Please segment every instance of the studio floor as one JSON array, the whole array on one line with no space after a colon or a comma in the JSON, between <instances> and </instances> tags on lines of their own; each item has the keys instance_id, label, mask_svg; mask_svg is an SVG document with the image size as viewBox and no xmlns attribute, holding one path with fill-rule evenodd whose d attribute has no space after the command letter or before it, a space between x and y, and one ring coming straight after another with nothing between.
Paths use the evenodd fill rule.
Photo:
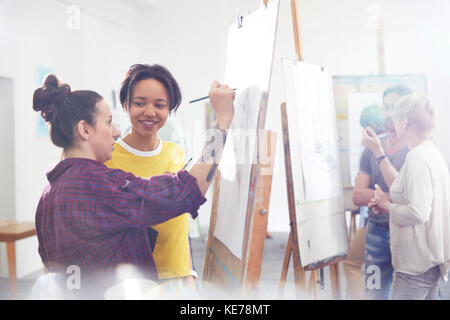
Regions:
<instances>
[{"instance_id":1,"label":"studio floor","mask_svg":"<svg viewBox=\"0 0 450 320\"><path fill-rule=\"evenodd\" d=\"M253 298L256 299L278 299L278 290L285 250L288 238L288 233L277 233L273 232L271 238L266 239L264 253L264 258L262 266L261 280L258 291ZM207 240L204 232L201 237L192 239L193 257L195 265L200 277L202 276L203 272L204 259ZM30 295L31 289L36 280L42 273L38 272L32 275L19 279L18 278L17 299L28 299ZM286 284L281 299L296 299L293 279L292 264L291 264L288 271ZM320 299L327 300L331 298L329 271L326 267L323 272L324 276L323 287L319 289ZM5 300L10 299L10 295L9 282L8 278L0 278L0 300ZM213 299L234 298L219 295L215 293L211 294L199 282L199 293L201 299ZM450 300L450 282L444 283L442 281L440 287L443 300ZM346 282L342 272L342 266L339 267L342 282L341 291L342 299L345 299ZM306 294L302 299L309 298Z\"/></svg>"}]
</instances>

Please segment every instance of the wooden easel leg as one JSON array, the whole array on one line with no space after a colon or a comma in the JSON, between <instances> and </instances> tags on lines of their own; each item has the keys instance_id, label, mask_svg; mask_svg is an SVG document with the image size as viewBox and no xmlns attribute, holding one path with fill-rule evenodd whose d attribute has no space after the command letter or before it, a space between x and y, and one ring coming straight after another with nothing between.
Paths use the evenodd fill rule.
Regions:
<instances>
[{"instance_id":1,"label":"wooden easel leg","mask_svg":"<svg viewBox=\"0 0 450 320\"><path fill-rule=\"evenodd\" d=\"M300 299L306 290L307 280L305 271L301 265L300 256L299 252L298 251L298 245L295 247L293 238L291 238L292 246L293 263L294 275L295 288L296 296L297 299ZM298 257L297 259L294 257Z\"/></svg>"},{"instance_id":2,"label":"wooden easel leg","mask_svg":"<svg viewBox=\"0 0 450 320\"><path fill-rule=\"evenodd\" d=\"M319 277L318 270L314 270L314 286L315 298L316 300L320 300L320 292L319 281Z\"/></svg>"},{"instance_id":3,"label":"wooden easel leg","mask_svg":"<svg viewBox=\"0 0 450 320\"><path fill-rule=\"evenodd\" d=\"M293 264L293 268L295 286L296 298L300 300L302 292L304 292L306 288L306 277L305 272L301 265L299 260L298 262L294 257ZM287 273L290 261L291 255L293 255L294 246L292 238L290 232L285 254L282 272L280 279L280 283L279 287L278 298L282 298L283 293L287 276Z\"/></svg>"},{"instance_id":4,"label":"wooden easel leg","mask_svg":"<svg viewBox=\"0 0 450 320\"><path fill-rule=\"evenodd\" d=\"M279 289L278 294L278 298L282 298L283 293L286 281L288 268L289 266L292 249L291 236L289 235L288 241L285 253L282 271L280 279Z\"/></svg>"},{"instance_id":5,"label":"wooden easel leg","mask_svg":"<svg viewBox=\"0 0 450 320\"><path fill-rule=\"evenodd\" d=\"M310 277L308 285L308 293L309 297L314 298L312 299L320 300L320 290L318 282L319 282L318 271L319 270L314 270L310 272Z\"/></svg>"},{"instance_id":6,"label":"wooden easel leg","mask_svg":"<svg viewBox=\"0 0 450 320\"><path fill-rule=\"evenodd\" d=\"M356 233L356 214L354 212L350 211L350 220L349 237L349 242L352 238Z\"/></svg>"},{"instance_id":7,"label":"wooden easel leg","mask_svg":"<svg viewBox=\"0 0 450 320\"><path fill-rule=\"evenodd\" d=\"M341 299L340 286L341 288L339 269L339 265L338 263L334 263L329 266L330 272L330 279L331 293L332 299L336 300L340 300Z\"/></svg>"},{"instance_id":8,"label":"wooden easel leg","mask_svg":"<svg viewBox=\"0 0 450 320\"><path fill-rule=\"evenodd\" d=\"M15 247L15 243L13 242L7 242L7 248L8 264L9 278L10 282L11 298L13 299L17 299L17 289L16 268L16 262Z\"/></svg>"}]
</instances>

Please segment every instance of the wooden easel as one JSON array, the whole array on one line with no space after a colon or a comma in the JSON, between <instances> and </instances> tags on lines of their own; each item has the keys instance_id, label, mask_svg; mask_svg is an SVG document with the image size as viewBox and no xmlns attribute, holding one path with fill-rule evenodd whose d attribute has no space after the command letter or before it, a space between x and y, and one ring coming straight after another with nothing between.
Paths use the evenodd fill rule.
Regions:
<instances>
[{"instance_id":1,"label":"wooden easel","mask_svg":"<svg viewBox=\"0 0 450 320\"><path fill-rule=\"evenodd\" d=\"M286 103L281 104L281 111L283 134L283 140L285 161L286 179L290 226L290 231L285 253L282 271L280 279L279 293L279 297L282 296L287 276L291 255L293 256L294 279L296 291L296 296L299 298L302 290L314 295L315 299L320 299L319 282L318 270L329 266L330 276L331 293L333 299L341 299L340 291L341 283L339 272L339 262L345 259L345 257L337 257L325 263L320 263L311 268L307 267L303 268L301 264L300 253L298 241L297 223L296 216L295 200L293 188L293 181L288 128L288 122L286 108ZM308 288L306 288L306 276L305 271L311 271Z\"/></svg>"},{"instance_id":2,"label":"wooden easel","mask_svg":"<svg viewBox=\"0 0 450 320\"><path fill-rule=\"evenodd\" d=\"M217 218L220 189L220 172L216 176L207 245L204 268L203 281L215 284L234 297L250 298L257 289L260 279L265 241L267 229L269 205L277 137L276 132L264 130L267 108L268 96L266 91L261 98L257 129L256 152L256 160L251 169L250 182L250 187L244 231L244 235L241 260L235 256L214 234ZM270 160L268 163L262 159ZM267 6L268 0L264 4Z\"/></svg>"},{"instance_id":3,"label":"wooden easel","mask_svg":"<svg viewBox=\"0 0 450 320\"><path fill-rule=\"evenodd\" d=\"M290 225L290 231L285 253L278 295L282 297L286 281L287 273L291 256L293 257L294 279L297 298L301 296L301 292L306 290L309 293L314 295L315 299L319 299L320 295L318 270L323 268L329 265L330 275L331 293L333 299L340 299L341 295L340 292L341 284L339 272L339 262L345 259L345 257L337 257L327 262L317 264L312 268L307 267L303 268L301 264L297 227L295 200L293 188L292 167L290 153L288 122L286 108L286 103L281 103L281 113L286 176L286 181L289 213ZM300 27L297 12L297 0L291 0L291 6L296 55L297 61L303 61L303 55L301 43ZM308 288L306 288L306 275L305 271L311 271Z\"/></svg>"},{"instance_id":4,"label":"wooden easel","mask_svg":"<svg viewBox=\"0 0 450 320\"><path fill-rule=\"evenodd\" d=\"M208 242L206 251L203 281L213 283L234 296L248 297L257 290L260 279L265 240L267 229L273 168L277 137L276 132L265 130L259 130L260 134L257 144L263 148L257 148L258 161L252 167L250 182L250 190L246 216L242 259L237 258L214 234L218 209L220 186L220 172L216 177L208 237ZM260 118L265 117L267 100L264 96L261 105ZM271 163L260 163L259 159L264 154Z\"/></svg>"}]
</instances>

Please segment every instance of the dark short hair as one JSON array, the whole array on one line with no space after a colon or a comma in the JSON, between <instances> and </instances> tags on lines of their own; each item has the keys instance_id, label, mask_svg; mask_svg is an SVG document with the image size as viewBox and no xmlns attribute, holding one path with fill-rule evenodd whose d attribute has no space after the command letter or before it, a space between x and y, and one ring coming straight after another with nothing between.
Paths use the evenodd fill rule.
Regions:
<instances>
[{"instance_id":1,"label":"dark short hair","mask_svg":"<svg viewBox=\"0 0 450 320\"><path fill-rule=\"evenodd\" d=\"M147 79L154 79L162 83L167 92L169 100L169 112L176 111L181 103L182 98L179 86L177 82L169 71L169 70L162 66L157 64L150 65L146 64L135 64L130 67L121 85L119 96L123 108L126 101L130 105L132 94L135 86L139 81Z\"/></svg>"},{"instance_id":2,"label":"dark short hair","mask_svg":"<svg viewBox=\"0 0 450 320\"><path fill-rule=\"evenodd\" d=\"M412 90L408 87L404 85L401 84L397 85L396 85L386 88L383 94L383 98L388 94L395 93L401 96L406 96L404 95L412 94Z\"/></svg>"},{"instance_id":3,"label":"dark short hair","mask_svg":"<svg viewBox=\"0 0 450 320\"><path fill-rule=\"evenodd\" d=\"M95 120L98 110L96 104L104 98L95 91L83 90L71 91L69 84L61 84L55 75L51 74L46 77L42 87L35 90L33 96L33 110L40 112L45 121L50 123L50 136L53 143L57 146L66 149L72 147L75 141L75 127L79 121L84 120L90 125L95 125Z\"/></svg>"}]
</instances>

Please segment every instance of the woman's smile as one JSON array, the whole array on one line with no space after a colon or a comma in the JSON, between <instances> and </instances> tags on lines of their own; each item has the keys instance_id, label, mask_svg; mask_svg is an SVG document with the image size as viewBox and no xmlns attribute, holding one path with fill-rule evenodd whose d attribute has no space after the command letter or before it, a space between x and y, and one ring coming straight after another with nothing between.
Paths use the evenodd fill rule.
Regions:
<instances>
[{"instance_id":1,"label":"woman's smile","mask_svg":"<svg viewBox=\"0 0 450 320\"><path fill-rule=\"evenodd\" d=\"M158 123L161 121L153 120L138 120L138 121L144 128L151 129L158 125Z\"/></svg>"}]
</instances>

